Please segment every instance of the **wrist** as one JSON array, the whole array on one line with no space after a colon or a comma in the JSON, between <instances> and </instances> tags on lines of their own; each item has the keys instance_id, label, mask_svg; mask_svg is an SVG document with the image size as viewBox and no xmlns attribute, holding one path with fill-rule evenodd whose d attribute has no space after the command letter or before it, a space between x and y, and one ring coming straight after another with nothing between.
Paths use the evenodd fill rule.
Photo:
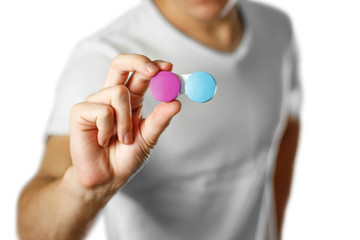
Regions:
<instances>
[{"instance_id":1,"label":"wrist","mask_svg":"<svg viewBox=\"0 0 360 240\"><path fill-rule=\"evenodd\" d=\"M95 210L102 209L106 204L116 192L118 189L110 183L99 185L89 188L82 186L77 177L73 167L72 166L67 169L64 175L61 186L64 190L71 199L73 201L86 206L90 207Z\"/></svg>"}]
</instances>

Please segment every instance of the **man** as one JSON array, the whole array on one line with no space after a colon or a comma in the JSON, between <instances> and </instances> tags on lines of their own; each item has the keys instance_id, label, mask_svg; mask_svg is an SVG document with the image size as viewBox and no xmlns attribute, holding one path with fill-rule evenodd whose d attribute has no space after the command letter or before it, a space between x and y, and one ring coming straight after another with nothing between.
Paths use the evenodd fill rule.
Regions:
<instances>
[{"instance_id":1,"label":"man","mask_svg":"<svg viewBox=\"0 0 360 240\"><path fill-rule=\"evenodd\" d=\"M37 174L24 189L19 201L18 232L22 239L82 239L99 212L104 206L109 239L280 239L281 227L289 191L299 129L300 92L293 35L289 18L279 11L257 3L243 1L219 0L208 1L198 0L145 0L138 6L101 31L81 42L74 51L59 83L55 106L47 131L48 138L42 164ZM217 79L218 89L214 99L204 104L193 103L184 96L172 102L159 104L147 92L149 80L161 70L188 73L200 70L209 72Z\"/></svg>"}]
</instances>

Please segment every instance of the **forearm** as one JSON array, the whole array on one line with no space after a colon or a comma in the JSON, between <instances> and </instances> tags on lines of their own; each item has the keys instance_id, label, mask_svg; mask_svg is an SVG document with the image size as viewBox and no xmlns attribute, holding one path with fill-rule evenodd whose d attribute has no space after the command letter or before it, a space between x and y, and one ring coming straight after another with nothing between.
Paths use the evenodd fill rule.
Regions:
<instances>
[{"instance_id":1,"label":"forearm","mask_svg":"<svg viewBox=\"0 0 360 240\"><path fill-rule=\"evenodd\" d=\"M21 239L79 239L83 238L97 214L107 202L110 197L103 197L107 194L100 193L93 190L85 190L76 184L72 172L72 168L68 169L63 178L56 179L52 179L41 177L37 177L28 184L24 190L19 200L18 209L18 234Z\"/></svg>"},{"instance_id":2,"label":"forearm","mask_svg":"<svg viewBox=\"0 0 360 240\"><path fill-rule=\"evenodd\" d=\"M279 238L281 238L282 225L283 225L286 207L290 194L292 178L293 174L294 164L298 142L300 127L300 121L296 118L290 117L279 147L276 164L274 178L274 186L275 200L277 220L277 224L278 228Z\"/></svg>"}]
</instances>

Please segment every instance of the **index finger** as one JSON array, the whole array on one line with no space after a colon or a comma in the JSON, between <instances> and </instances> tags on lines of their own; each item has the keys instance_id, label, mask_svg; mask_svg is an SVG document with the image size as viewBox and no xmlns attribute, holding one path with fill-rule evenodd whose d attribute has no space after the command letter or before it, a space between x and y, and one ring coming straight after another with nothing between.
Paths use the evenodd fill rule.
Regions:
<instances>
[{"instance_id":1,"label":"index finger","mask_svg":"<svg viewBox=\"0 0 360 240\"><path fill-rule=\"evenodd\" d=\"M154 76L159 70L159 69L150 59L145 56L136 54L118 54L113 60L109 69L106 79L104 83L103 88L105 88L117 85L124 85L127 79L130 72L139 72L144 76L150 78Z\"/></svg>"},{"instance_id":2,"label":"index finger","mask_svg":"<svg viewBox=\"0 0 360 240\"><path fill-rule=\"evenodd\" d=\"M138 72L135 72L129 79L126 85L130 91L131 94L140 95L138 96L143 96L148 88L151 79L146 76L145 76ZM157 66L160 71L171 71L173 66L172 63L161 60L156 60L152 62Z\"/></svg>"}]
</instances>

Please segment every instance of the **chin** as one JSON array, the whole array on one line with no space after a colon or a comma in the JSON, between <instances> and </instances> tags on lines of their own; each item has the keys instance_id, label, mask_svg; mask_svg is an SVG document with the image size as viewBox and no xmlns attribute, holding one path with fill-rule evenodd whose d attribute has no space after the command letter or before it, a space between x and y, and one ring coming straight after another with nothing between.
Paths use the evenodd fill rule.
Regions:
<instances>
[{"instance_id":1,"label":"chin","mask_svg":"<svg viewBox=\"0 0 360 240\"><path fill-rule=\"evenodd\" d=\"M188 3L190 6L191 15L197 19L199 20L206 21L217 19L223 16L221 16L222 11L226 4L227 4L228 0L189 0Z\"/></svg>"}]
</instances>

